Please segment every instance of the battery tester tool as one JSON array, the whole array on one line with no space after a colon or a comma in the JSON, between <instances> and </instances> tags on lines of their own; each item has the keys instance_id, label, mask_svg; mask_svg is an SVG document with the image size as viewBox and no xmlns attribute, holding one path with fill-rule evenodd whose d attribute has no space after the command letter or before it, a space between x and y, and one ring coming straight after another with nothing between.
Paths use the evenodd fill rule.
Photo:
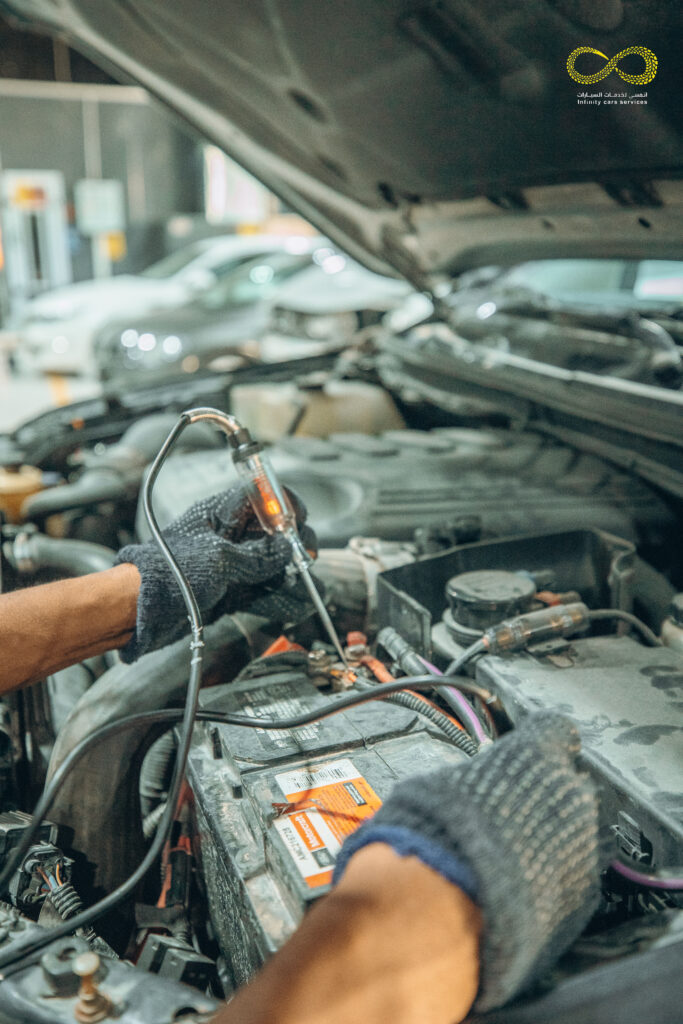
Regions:
<instances>
[{"instance_id":1,"label":"battery tester tool","mask_svg":"<svg viewBox=\"0 0 683 1024\"><path fill-rule=\"evenodd\" d=\"M197 408L185 412L181 415L190 422L207 421L213 422L226 433L232 450L232 459L239 476L245 486L250 502L262 528L268 534L280 533L288 540L292 551L292 562L304 583L327 634L344 666L348 666L339 638L322 598L315 585L310 572L311 559L302 542L297 529L295 513L289 500L277 477L261 444L253 439L247 429L239 424L235 418L212 408Z\"/></svg>"}]
</instances>

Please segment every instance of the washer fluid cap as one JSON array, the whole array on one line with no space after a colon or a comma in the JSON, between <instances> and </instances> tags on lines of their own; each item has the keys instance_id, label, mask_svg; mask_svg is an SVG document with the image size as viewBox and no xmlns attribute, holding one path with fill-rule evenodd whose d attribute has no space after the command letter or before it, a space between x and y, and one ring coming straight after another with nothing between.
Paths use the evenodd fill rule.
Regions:
<instances>
[{"instance_id":1,"label":"washer fluid cap","mask_svg":"<svg viewBox=\"0 0 683 1024\"><path fill-rule=\"evenodd\" d=\"M457 623L468 628L482 631L506 618L530 611L536 590L534 579L525 574L500 570L480 570L460 574L451 578L446 585L446 594L453 620Z\"/></svg>"}]
</instances>

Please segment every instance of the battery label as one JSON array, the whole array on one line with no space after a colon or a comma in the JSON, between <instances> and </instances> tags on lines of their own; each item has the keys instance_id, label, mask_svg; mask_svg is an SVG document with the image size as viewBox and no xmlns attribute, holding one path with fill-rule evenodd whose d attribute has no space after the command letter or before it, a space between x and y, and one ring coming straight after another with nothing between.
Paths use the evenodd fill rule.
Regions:
<instances>
[{"instance_id":1,"label":"battery label","mask_svg":"<svg viewBox=\"0 0 683 1024\"><path fill-rule=\"evenodd\" d=\"M381 805L380 798L348 758L336 761L277 774L276 779L287 801L285 813L275 820L274 825L309 888L314 889L331 883L336 858L345 837L357 829L363 820L373 815Z\"/></svg>"},{"instance_id":2,"label":"battery label","mask_svg":"<svg viewBox=\"0 0 683 1024\"><path fill-rule=\"evenodd\" d=\"M237 695L242 711L251 717L273 719L295 717L312 709L298 696L292 694L290 688L284 684L276 684L267 689L254 689ZM311 723L293 730L283 729L273 731L255 728L254 732L258 735L261 745L268 751L291 749L292 745L309 740L316 741L319 734L319 723Z\"/></svg>"}]
</instances>

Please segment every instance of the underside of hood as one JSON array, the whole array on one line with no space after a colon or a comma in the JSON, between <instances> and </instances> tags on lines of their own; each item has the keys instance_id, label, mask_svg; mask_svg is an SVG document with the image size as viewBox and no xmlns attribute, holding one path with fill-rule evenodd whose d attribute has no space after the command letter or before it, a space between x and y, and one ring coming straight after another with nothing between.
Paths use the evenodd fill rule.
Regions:
<instances>
[{"instance_id":1,"label":"underside of hood","mask_svg":"<svg viewBox=\"0 0 683 1024\"><path fill-rule=\"evenodd\" d=\"M422 3L403 0L302 0L205 0L96 0L14 0L5 6L31 25L65 30L73 44L143 84L345 248L378 272L393 267L424 288L440 274L476 265L552 255L672 256L683 255L683 196L678 179L683 151L680 130L681 5L664 0L449 0ZM646 48L657 56L656 76L646 84L625 82L620 75L642 76L647 60L636 52L620 56L629 47ZM595 84L578 84L566 70L571 51L588 46L604 55L583 52L575 67L583 76L609 72Z\"/></svg>"}]
</instances>

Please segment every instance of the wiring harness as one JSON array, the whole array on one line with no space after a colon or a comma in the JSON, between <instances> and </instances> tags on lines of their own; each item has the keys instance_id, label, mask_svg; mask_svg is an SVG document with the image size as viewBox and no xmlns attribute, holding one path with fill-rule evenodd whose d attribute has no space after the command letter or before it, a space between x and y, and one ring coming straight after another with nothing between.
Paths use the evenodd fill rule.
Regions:
<instances>
[{"instance_id":1,"label":"wiring harness","mask_svg":"<svg viewBox=\"0 0 683 1024\"><path fill-rule=\"evenodd\" d=\"M106 724L75 746L53 775L36 806L32 822L0 873L1 893L31 845L51 805L73 768L93 746L116 734L139 724L176 724L177 750L167 800L145 857L128 879L90 908L78 912L63 923L0 955L0 981L38 959L44 947L78 929L85 929L132 893L164 850L171 829L182 786L195 720L269 730L293 730L367 702L384 699L407 690L435 690L442 694L459 717L463 717L463 694L476 698L485 710L496 705L499 698L484 688L457 676L475 656L520 649L547 635L567 635L603 618L619 618L638 630L649 644L659 644L657 637L635 616L609 609L590 612L583 604L560 606L516 618L491 629L452 661L442 676L436 668L417 656L428 673L408 675L347 696L330 697L330 707L276 720L197 709L202 673L203 628L200 611L190 586L160 530L152 506L153 487L166 458L185 428L193 421L191 412L184 412L170 432L153 463L143 487L143 507L153 537L174 575L186 606L191 627L189 680L184 708L137 713ZM683 889L683 879L641 874L615 860L611 867L634 883L662 889ZM464 716L471 739L463 732L459 745L470 755L476 753L477 745L489 740L474 713Z\"/></svg>"}]
</instances>

